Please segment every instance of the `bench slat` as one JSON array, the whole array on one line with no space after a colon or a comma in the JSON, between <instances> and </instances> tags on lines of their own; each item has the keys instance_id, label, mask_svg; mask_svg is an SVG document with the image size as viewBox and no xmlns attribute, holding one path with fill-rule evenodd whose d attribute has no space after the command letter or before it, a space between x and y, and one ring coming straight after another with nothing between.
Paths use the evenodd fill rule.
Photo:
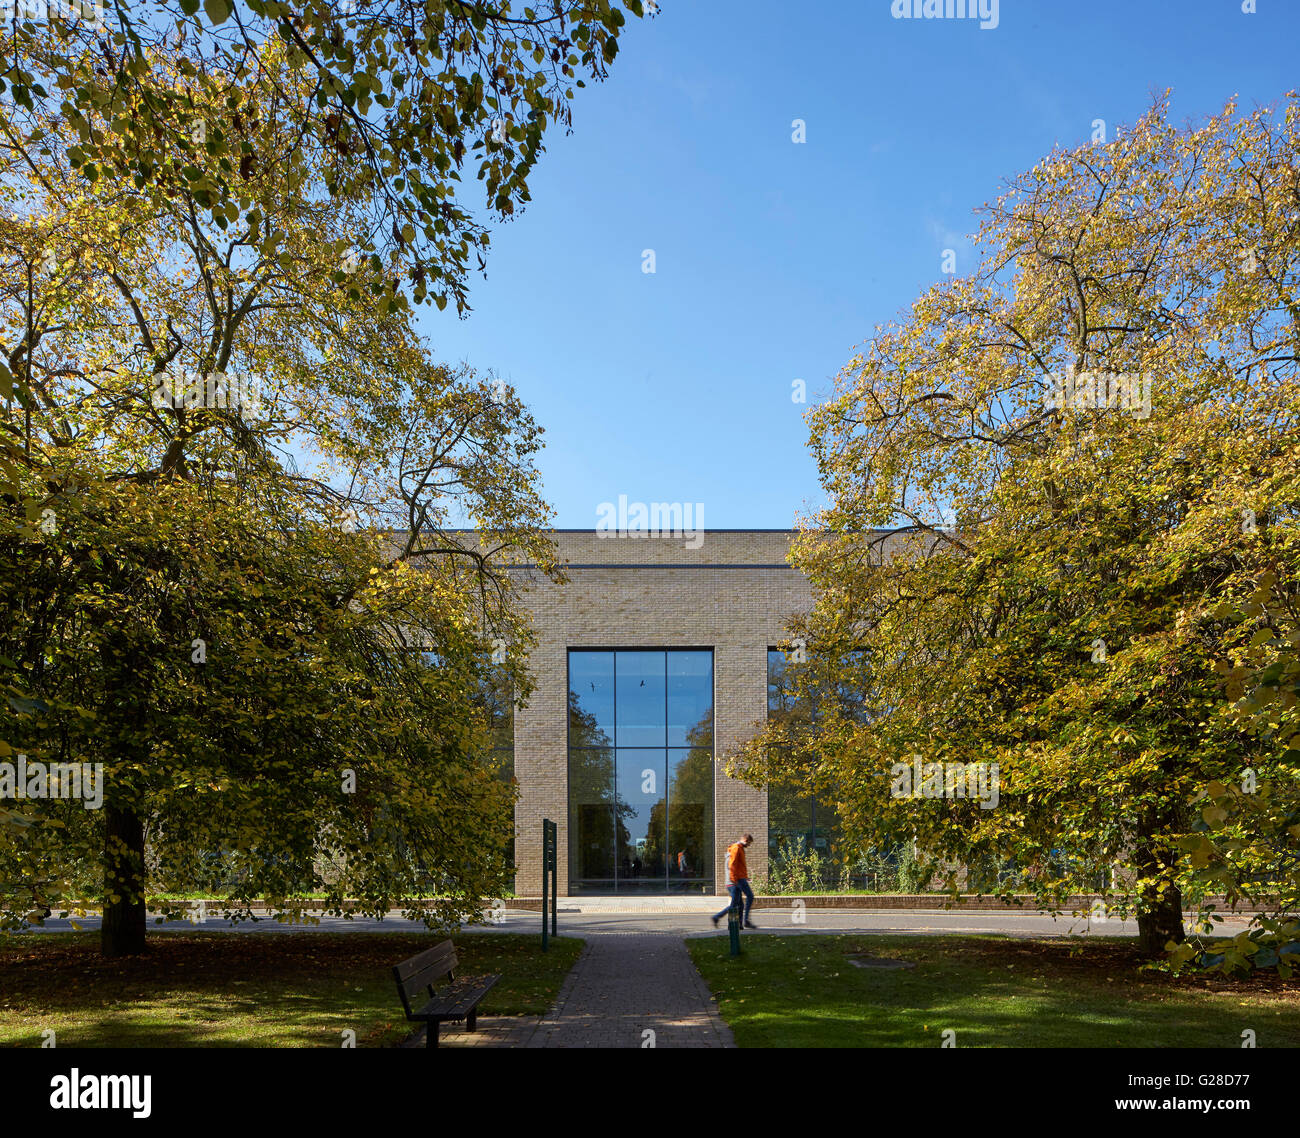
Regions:
<instances>
[{"instance_id":1,"label":"bench slat","mask_svg":"<svg viewBox=\"0 0 1300 1138\"><path fill-rule=\"evenodd\" d=\"M442 967L441 975L454 970L458 963L453 943L450 938L433 947L405 960L394 967L393 971L396 980L400 983L404 983L418 974L436 967Z\"/></svg>"},{"instance_id":2,"label":"bench slat","mask_svg":"<svg viewBox=\"0 0 1300 1138\"><path fill-rule=\"evenodd\" d=\"M413 999L430 989L437 990L449 974L449 970L441 966L435 966L416 974L403 981L398 981L399 988L406 993L408 997Z\"/></svg>"},{"instance_id":3,"label":"bench slat","mask_svg":"<svg viewBox=\"0 0 1300 1138\"><path fill-rule=\"evenodd\" d=\"M413 1020L446 1019L464 1019L500 979L499 974L477 979L463 988L458 984L448 991L433 998L417 1011L412 1013L409 1018Z\"/></svg>"},{"instance_id":4,"label":"bench slat","mask_svg":"<svg viewBox=\"0 0 1300 1138\"><path fill-rule=\"evenodd\" d=\"M457 968L458 961L452 940L448 939L394 966L392 971L406 1015L410 1018L413 1004L418 1006L420 1001L432 995L440 982Z\"/></svg>"}]
</instances>

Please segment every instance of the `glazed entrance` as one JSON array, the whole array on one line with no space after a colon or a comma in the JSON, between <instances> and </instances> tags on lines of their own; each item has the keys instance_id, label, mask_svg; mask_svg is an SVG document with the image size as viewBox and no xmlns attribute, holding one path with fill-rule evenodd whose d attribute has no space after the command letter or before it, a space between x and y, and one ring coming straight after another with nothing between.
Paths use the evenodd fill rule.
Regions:
<instances>
[{"instance_id":1,"label":"glazed entrance","mask_svg":"<svg viewBox=\"0 0 1300 1138\"><path fill-rule=\"evenodd\" d=\"M612 650L573 649L568 652L568 746L570 893L682 892L713 893L713 652L709 649Z\"/></svg>"}]
</instances>

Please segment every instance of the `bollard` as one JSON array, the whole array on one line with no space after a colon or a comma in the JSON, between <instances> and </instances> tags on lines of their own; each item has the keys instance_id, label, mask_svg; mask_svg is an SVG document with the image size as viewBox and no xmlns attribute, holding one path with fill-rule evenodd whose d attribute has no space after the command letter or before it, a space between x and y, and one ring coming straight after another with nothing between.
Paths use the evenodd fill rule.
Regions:
<instances>
[{"instance_id":1,"label":"bollard","mask_svg":"<svg viewBox=\"0 0 1300 1138\"><path fill-rule=\"evenodd\" d=\"M742 908L734 902L728 912L728 928L730 947L730 956L734 957L741 954L740 937Z\"/></svg>"}]
</instances>

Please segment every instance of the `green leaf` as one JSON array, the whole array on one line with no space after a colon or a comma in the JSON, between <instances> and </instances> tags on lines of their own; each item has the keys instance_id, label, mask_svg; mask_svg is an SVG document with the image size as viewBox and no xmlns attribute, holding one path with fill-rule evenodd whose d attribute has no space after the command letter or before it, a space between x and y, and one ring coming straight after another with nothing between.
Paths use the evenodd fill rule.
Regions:
<instances>
[{"instance_id":1,"label":"green leaf","mask_svg":"<svg viewBox=\"0 0 1300 1138\"><path fill-rule=\"evenodd\" d=\"M205 14L214 26L224 23L229 17L233 8L232 0L204 0L203 5Z\"/></svg>"}]
</instances>

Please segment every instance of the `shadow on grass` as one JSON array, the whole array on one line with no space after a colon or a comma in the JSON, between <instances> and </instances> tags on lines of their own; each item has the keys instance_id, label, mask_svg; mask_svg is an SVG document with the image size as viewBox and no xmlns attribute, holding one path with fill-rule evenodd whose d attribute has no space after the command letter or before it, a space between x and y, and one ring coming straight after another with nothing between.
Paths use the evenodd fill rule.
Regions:
<instances>
[{"instance_id":1,"label":"shadow on grass","mask_svg":"<svg viewBox=\"0 0 1300 1138\"><path fill-rule=\"evenodd\" d=\"M57 1046L274 1047L342 1046L345 1031L352 1031L358 1047L394 1044L410 1034L391 977L392 965L446 937L435 933L303 933L288 937L258 937L245 934L159 932L149 936L149 952L143 957L106 960L99 955L97 933L30 934L0 937L0 1046L40 1046L45 1030L54 1030ZM459 977L498 972L503 977L479 1008L482 1015L542 1014L548 1009L583 943L573 938L553 938L550 953L542 954L539 935L503 934L458 939Z\"/></svg>"},{"instance_id":2,"label":"shadow on grass","mask_svg":"<svg viewBox=\"0 0 1300 1138\"><path fill-rule=\"evenodd\" d=\"M1256 1030L1259 1046L1300 1046L1300 983L1263 979L1243 984L1201 976L1185 978L1141 969L1131 942L1091 939L1084 947L1061 941L962 937L809 936L746 936L742 957L730 959L725 940L692 940L687 944L740 1046L830 1047L940 1047L948 1030L957 1047L1240 1047L1243 1029ZM914 962L912 970L861 969L848 958L857 954Z\"/></svg>"}]
</instances>

